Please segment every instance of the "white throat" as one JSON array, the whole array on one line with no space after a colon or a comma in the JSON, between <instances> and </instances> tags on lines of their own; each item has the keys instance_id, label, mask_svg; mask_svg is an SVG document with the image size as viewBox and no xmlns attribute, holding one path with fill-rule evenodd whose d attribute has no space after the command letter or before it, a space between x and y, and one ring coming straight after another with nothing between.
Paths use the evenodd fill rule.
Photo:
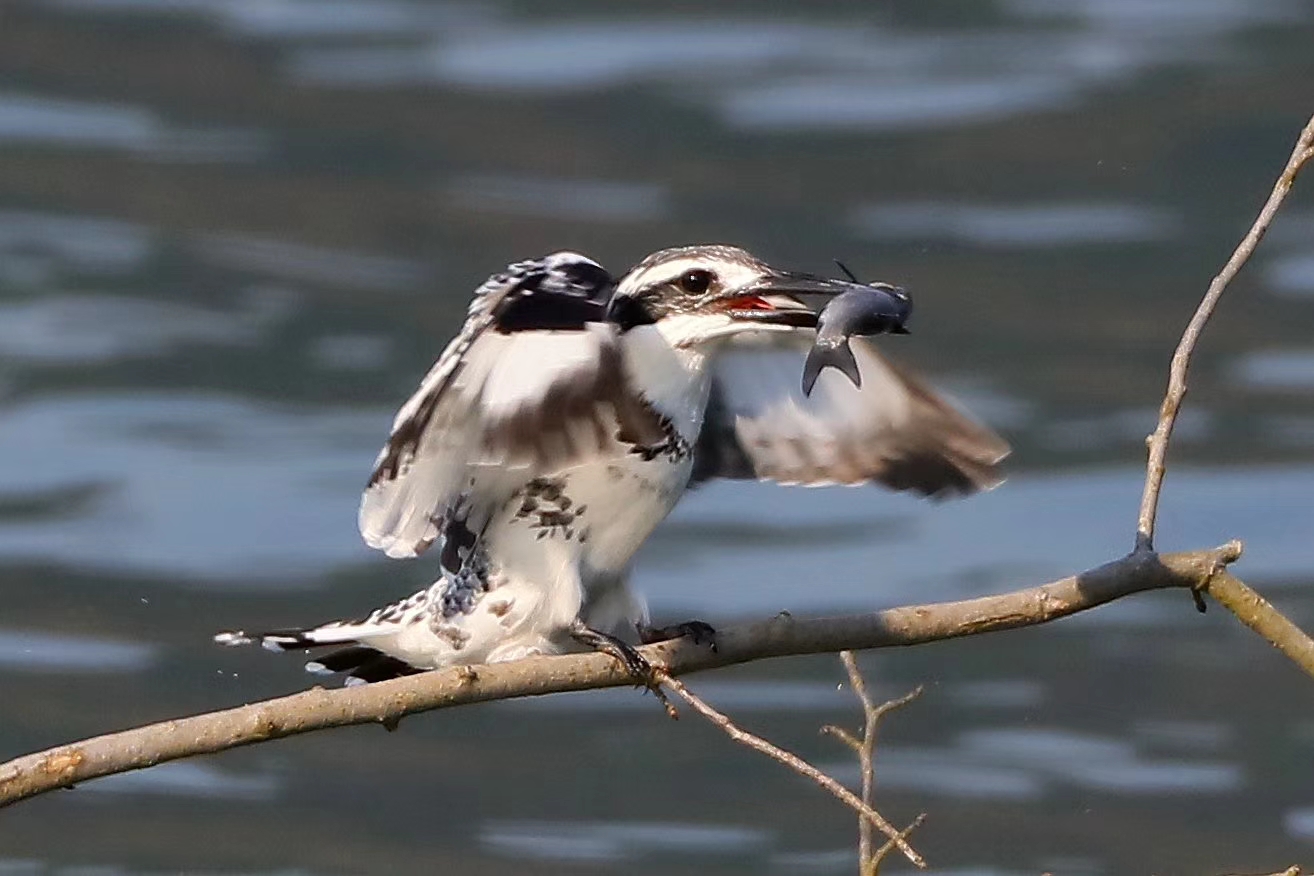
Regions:
<instances>
[{"instance_id":1,"label":"white throat","mask_svg":"<svg viewBox=\"0 0 1314 876\"><path fill-rule=\"evenodd\" d=\"M625 333L622 340L627 375L633 386L651 404L670 419L686 440L695 440L701 425L710 387L709 345L702 343L713 338L707 331L706 317L679 317L661 319L657 324L634 327Z\"/></svg>"}]
</instances>

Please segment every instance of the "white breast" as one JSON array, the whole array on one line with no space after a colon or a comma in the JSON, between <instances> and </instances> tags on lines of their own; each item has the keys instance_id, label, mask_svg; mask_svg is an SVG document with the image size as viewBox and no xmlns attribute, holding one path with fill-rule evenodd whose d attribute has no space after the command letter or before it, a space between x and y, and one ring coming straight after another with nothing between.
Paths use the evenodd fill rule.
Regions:
<instances>
[{"instance_id":1,"label":"white breast","mask_svg":"<svg viewBox=\"0 0 1314 876\"><path fill-rule=\"evenodd\" d=\"M667 317L655 325L635 327L624 334L622 345L628 375L634 387L639 390L647 401L668 417L690 444L696 440L706 408L710 385L710 370L707 355L701 346L686 343L690 338L698 336L706 317Z\"/></svg>"}]
</instances>

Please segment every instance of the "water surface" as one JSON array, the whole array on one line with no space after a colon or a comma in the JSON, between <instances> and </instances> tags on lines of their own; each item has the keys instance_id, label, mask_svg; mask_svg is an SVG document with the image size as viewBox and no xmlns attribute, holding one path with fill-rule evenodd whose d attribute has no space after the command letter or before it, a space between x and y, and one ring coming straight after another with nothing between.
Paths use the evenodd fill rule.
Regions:
<instances>
[{"instance_id":1,"label":"water surface","mask_svg":"<svg viewBox=\"0 0 1314 876\"><path fill-rule=\"evenodd\" d=\"M424 0L13 0L0 24L0 702L0 752L10 755L93 733L306 688L298 660L213 648L214 630L351 616L427 582L425 563L392 563L361 546L354 525L357 494L393 413L459 323L473 286L508 260L573 247L619 269L661 246L712 241L742 244L781 264L822 272L839 256L864 275L903 283L918 297L915 334L885 347L933 375L1015 443L1013 478L995 493L958 504L928 504L870 489L797 490L721 483L694 493L643 550L635 576L661 619L836 612L1000 592L1099 563L1129 548L1144 454L1172 346L1198 296L1250 221L1309 111L1314 8L1307 0L1117 0L811 4L804 15L763 4L431 2ZM360 727L153 769L33 800L0 816L0 874L843 873L853 872L854 819L827 796L693 719L668 723L650 697L624 689L498 704L409 719L396 734ZM1135 597L1050 628L862 656L877 695L927 690L882 731L879 804L896 822L929 812L917 844L940 874L1276 872L1314 853L1314 725L1308 681L1219 610L1200 617L1182 593ZM1305 625L1314 624L1314 312L1314 196L1301 186L1206 335L1174 452L1160 521L1165 549L1247 540L1241 572ZM691 684L744 722L852 782L856 767L819 725L857 721L838 660L820 657L767 662L697 678Z\"/></svg>"}]
</instances>

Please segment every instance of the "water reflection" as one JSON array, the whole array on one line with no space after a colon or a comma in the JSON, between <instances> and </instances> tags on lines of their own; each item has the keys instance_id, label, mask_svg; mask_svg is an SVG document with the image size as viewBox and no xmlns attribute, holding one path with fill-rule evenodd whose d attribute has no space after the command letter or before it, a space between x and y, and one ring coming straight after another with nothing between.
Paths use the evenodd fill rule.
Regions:
<instances>
[{"instance_id":1,"label":"water reflection","mask_svg":"<svg viewBox=\"0 0 1314 876\"><path fill-rule=\"evenodd\" d=\"M851 704L852 696L844 687L817 681L793 682L774 680L743 680L731 682L708 678L698 682L699 694L723 708L737 712L760 711L782 711L799 712L829 710ZM569 712L629 710L649 710L653 708L652 700L631 690L608 690L563 694L506 701L496 707L511 710L544 710Z\"/></svg>"},{"instance_id":2,"label":"water reflection","mask_svg":"<svg viewBox=\"0 0 1314 876\"><path fill-rule=\"evenodd\" d=\"M36 860L0 859L0 876L172 876L174 871L151 869L120 864L94 864L59 866ZM316 876L316 872L299 868L272 870L241 870L227 869L210 871L204 870L189 870L190 876Z\"/></svg>"},{"instance_id":3,"label":"water reflection","mask_svg":"<svg viewBox=\"0 0 1314 876\"><path fill-rule=\"evenodd\" d=\"M773 872L797 874L827 874L852 872L856 863L856 856L853 848L840 848L817 851L791 852L778 852L770 856L769 865Z\"/></svg>"},{"instance_id":4,"label":"water reflection","mask_svg":"<svg viewBox=\"0 0 1314 876\"><path fill-rule=\"evenodd\" d=\"M447 194L451 202L462 209L479 212L504 213L535 218L601 222L649 222L664 218L671 208L667 191L659 185L600 180L561 180L531 177L478 176L456 180Z\"/></svg>"},{"instance_id":5,"label":"water reflection","mask_svg":"<svg viewBox=\"0 0 1314 876\"><path fill-rule=\"evenodd\" d=\"M1299 253L1270 261L1266 274L1267 285L1280 294L1293 297L1307 297L1314 294L1314 254Z\"/></svg>"},{"instance_id":6,"label":"water reflection","mask_svg":"<svg viewBox=\"0 0 1314 876\"><path fill-rule=\"evenodd\" d=\"M226 311L192 305L106 295L48 295L30 300L0 304L0 355L31 365L87 365L124 359L157 357L193 345L255 345L264 332L291 315L283 299L263 291L238 302L238 308Z\"/></svg>"},{"instance_id":7,"label":"water reflection","mask_svg":"<svg viewBox=\"0 0 1314 876\"><path fill-rule=\"evenodd\" d=\"M266 136L260 131L226 128L174 128L145 108L85 102L46 96L0 93L0 146L46 144L62 148L85 148L123 150L156 161L250 161L261 157L267 146Z\"/></svg>"},{"instance_id":8,"label":"water reflection","mask_svg":"<svg viewBox=\"0 0 1314 876\"><path fill-rule=\"evenodd\" d=\"M961 735L955 745L946 748L882 746L878 774L885 790L914 790L922 794L959 798L1021 801L1038 800L1062 786L1125 795L1219 794L1236 792L1244 786L1244 774L1239 764L1145 756L1126 741L1053 728L1020 727L970 731ZM860 781L855 764L834 761L823 766L824 771L853 785Z\"/></svg>"},{"instance_id":9,"label":"water reflection","mask_svg":"<svg viewBox=\"0 0 1314 876\"><path fill-rule=\"evenodd\" d=\"M1302 807L1289 810L1283 815L1283 824L1288 834L1295 838L1305 840L1314 840L1314 807Z\"/></svg>"},{"instance_id":10,"label":"water reflection","mask_svg":"<svg viewBox=\"0 0 1314 876\"><path fill-rule=\"evenodd\" d=\"M1005 6L1018 13L1049 19L1066 19L1077 17L1089 26L1143 34L1175 35L1182 37L1216 36L1259 25L1288 23L1303 20L1307 9L1293 0L1262 0L1244 4L1221 0L1202 0L1185 5L1168 0L1080 0L1070 3L1056 4L1047 0L1006 0Z\"/></svg>"},{"instance_id":11,"label":"water reflection","mask_svg":"<svg viewBox=\"0 0 1314 876\"><path fill-rule=\"evenodd\" d=\"M1263 350L1248 354L1235 363L1233 370L1235 380L1246 388L1252 390L1283 392L1290 391L1308 391L1314 387L1314 350Z\"/></svg>"},{"instance_id":12,"label":"water reflection","mask_svg":"<svg viewBox=\"0 0 1314 876\"><path fill-rule=\"evenodd\" d=\"M634 860L648 853L659 853L666 856L702 858L709 855L725 855L737 857L760 850L769 840L764 832L754 828L675 823L626 823L613 821L597 823L496 821L483 826L479 840L493 851L523 859L586 862Z\"/></svg>"},{"instance_id":13,"label":"water reflection","mask_svg":"<svg viewBox=\"0 0 1314 876\"><path fill-rule=\"evenodd\" d=\"M1054 418L1037 427L1038 440L1045 448L1063 452L1084 452L1116 449L1131 449L1143 445L1145 437L1155 428L1158 411L1149 407L1113 411L1099 416L1068 418ZM1214 439L1217 433L1216 418L1210 411L1197 407L1181 410L1173 436L1174 442L1180 444L1198 443Z\"/></svg>"},{"instance_id":14,"label":"water reflection","mask_svg":"<svg viewBox=\"0 0 1314 876\"><path fill-rule=\"evenodd\" d=\"M430 276L430 266L418 261L375 254L323 248L239 233L231 232L199 235L195 245L201 260L230 269L279 278L304 281L321 287L389 291L410 290L422 285Z\"/></svg>"},{"instance_id":15,"label":"water reflection","mask_svg":"<svg viewBox=\"0 0 1314 876\"><path fill-rule=\"evenodd\" d=\"M880 76L858 77L852 75L800 77L732 91L720 104L720 114L729 126L751 131L882 130L899 130L968 123L1064 106L1075 101L1076 86L1042 75L1017 75L946 77L899 82Z\"/></svg>"},{"instance_id":16,"label":"water reflection","mask_svg":"<svg viewBox=\"0 0 1314 876\"><path fill-rule=\"evenodd\" d=\"M108 393L48 399L11 406L0 424L0 457L25 460L25 467L0 471L0 497L31 497L84 484L104 484L110 487L72 519L13 520L0 530L0 555L15 560L48 559L76 567L180 575L179 583L220 576L229 581L277 581L280 587L296 586L343 562L363 559L367 553L355 533L354 510L364 467L388 421L387 414L279 411L238 399L157 393L117 396Z\"/></svg>"},{"instance_id":17,"label":"water reflection","mask_svg":"<svg viewBox=\"0 0 1314 876\"><path fill-rule=\"evenodd\" d=\"M155 659L154 648L140 643L110 640L93 637L81 637L29 630L9 630L0 628L0 665L10 672L115 673L139 672L151 666Z\"/></svg>"},{"instance_id":18,"label":"water reflection","mask_svg":"<svg viewBox=\"0 0 1314 876\"><path fill-rule=\"evenodd\" d=\"M1044 685L1036 679L1018 678L996 678L987 680L965 683L950 687L945 693L958 705L965 708L997 710L1018 709L1033 709L1043 702L1045 694Z\"/></svg>"},{"instance_id":19,"label":"water reflection","mask_svg":"<svg viewBox=\"0 0 1314 876\"><path fill-rule=\"evenodd\" d=\"M494 16L493 6L470 2L410 2L406 0L46 0L64 11L102 14L119 14L147 17L164 14L179 17L188 16L213 23L234 36L274 41L322 39L349 36L363 37L408 36L428 30L444 30L456 26L481 24Z\"/></svg>"},{"instance_id":20,"label":"water reflection","mask_svg":"<svg viewBox=\"0 0 1314 876\"><path fill-rule=\"evenodd\" d=\"M238 775L201 761L177 761L135 771L111 776L86 786L93 792L86 798L93 803L99 795L154 795L170 797L221 799L240 801L257 801L272 800L277 794L281 783L274 775Z\"/></svg>"},{"instance_id":21,"label":"water reflection","mask_svg":"<svg viewBox=\"0 0 1314 876\"><path fill-rule=\"evenodd\" d=\"M365 49L310 50L297 54L292 70L299 79L323 84L387 86L424 82L469 88L564 92L616 88L651 81L691 81L698 75L728 76L853 53L863 45L843 28L702 17L681 19L628 17L624 20L598 20L567 23L508 24L462 35L457 39L409 50L385 48L375 53Z\"/></svg>"},{"instance_id":22,"label":"water reflection","mask_svg":"<svg viewBox=\"0 0 1314 876\"><path fill-rule=\"evenodd\" d=\"M1178 221L1166 211L1137 205L1113 204L975 205L927 202L886 203L862 207L854 212L853 224L861 234L887 240L943 240L991 248L1038 248L1098 244L1121 244L1171 239L1178 232Z\"/></svg>"},{"instance_id":23,"label":"water reflection","mask_svg":"<svg viewBox=\"0 0 1314 876\"><path fill-rule=\"evenodd\" d=\"M1177 751L1197 753L1214 753L1223 751L1236 740L1234 730L1226 724L1216 721L1188 721L1145 720L1135 723L1132 729L1137 738L1158 748L1166 748Z\"/></svg>"},{"instance_id":24,"label":"water reflection","mask_svg":"<svg viewBox=\"0 0 1314 876\"><path fill-rule=\"evenodd\" d=\"M361 371L382 369L388 364L393 346L392 340L384 336L357 333L325 335L313 340L309 355L314 365L321 370L332 371Z\"/></svg>"},{"instance_id":25,"label":"water reflection","mask_svg":"<svg viewBox=\"0 0 1314 876\"><path fill-rule=\"evenodd\" d=\"M118 219L57 214L32 211L0 210L0 276L8 276L12 262L21 259L40 259L51 265L22 285L38 286L49 280L57 269L93 274L117 274L137 269L155 251L156 234L139 224Z\"/></svg>"},{"instance_id":26,"label":"water reflection","mask_svg":"<svg viewBox=\"0 0 1314 876\"><path fill-rule=\"evenodd\" d=\"M657 607L698 605L714 612L770 613L805 602L813 612L867 605L874 596L885 605L965 597L1041 581L1102 562L1126 549L1126 521L1109 508L1135 508L1144 473L1125 468L1049 477L1017 476L992 493L962 504L928 505L900 496L846 488L795 490L752 484L724 484L701 490L676 508L669 525L658 531L640 559L637 575ZM1314 489L1314 469L1303 467L1253 468L1242 471L1193 469L1173 471L1172 490L1163 494L1163 537L1176 544L1218 544L1238 534L1248 540L1247 575L1255 579L1299 577L1314 567L1314 549L1305 535L1314 524L1308 497ZM824 583L815 582L811 554L797 549L788 535L794 526L842 525L861 518L872 521L871 535L824 547L829 573ZM1145 601L1109 607L1082 617L1083 623L1116 622L1138 612L1155 610ZM878 537L883 516L901 515L910 531L892 543ZM723 533L723 545L714 549L679 535L684 528ZM741 526L757 533L750 546L732 535ZM713 584L731 566L736 586ZM946 551L944 546L974 544L972 552Z\"/></svg>"}]
</instances>

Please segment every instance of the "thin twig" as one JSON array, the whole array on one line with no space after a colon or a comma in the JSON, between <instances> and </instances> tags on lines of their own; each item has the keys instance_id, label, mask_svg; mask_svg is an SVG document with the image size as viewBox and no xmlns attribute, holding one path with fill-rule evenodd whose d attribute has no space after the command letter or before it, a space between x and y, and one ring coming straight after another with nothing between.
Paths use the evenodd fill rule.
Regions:
<instances>
[{"instance_id":1,"label":"thin twig","mask_svg":"<svg viewBox=\"0 0 1314 876\"><path fill-rule=\"evenodd\" d=\"M873 855L862 872L862 876L878 876L879 868L884 859L897 848L896 840L891 838L879 849ZM922 813L914 818L912 822L899 833L899 837L904 840L924 822L927 817L927 813Z\"/></svg>"},{"instance_id":2,"label":"thin twig","mask_svg":"<svg viewBox=\"0 0 1314 876\"><path fill-rule=\"evenodd\" d=\"M866 687L865 679L859 671L852 651L846 650L839 654L847 672L853 692L858 699L863 711L862 740L857 740L845 733L859 760L861 780L861 800L868 806L872 805L874 781L874 728L872 719L875 706ZM872 834L870 822L860 817L858 821L859 839L859 874L865 874L872 857Z\"/></svg>"},{"instance_id":3,"label":"thin twig","mask_svg":"<svg viewBox=\"0 0 1314 876\"><path fill-rule=\"evenodd\" d=\"M391 724L411 714L481 702L551 693L633 685L633 678L613 657L594 653L531 658L513 662L450 668L377 683L333 690L315 689L239 707L137 727L36 752L0 764L0 806L104 776L148 767L161 763L336 727L370 723ZM784 615L718 630L716 651L684 638L640 648L647 659L674 676L767 658L917 644L1042 624L1139 592L1168 588L1198 589L1220 581L1219 569L1240 557L1241 544L1234 542L1212 550L1173 554L1133 554L1086 572L1037 587L963 601L897 608L840 617L805 619ZM1287 626L1292 638L1281 650L1314 677L1314 644L1267 603L1246 604L1247 623L1259 631Z\"/></svg>"},{"instance_id":4,"label":"thin twig","mask_svg":"<svg viewBox=\"0 0 1314 876\"><path fill-rule=\"evenodd\" d=\"M1254 223L1219 273L1213 280L1181 337L1171 360L1168 388L1162 404L1156 429L1148 439L1147 473L1139 511L1135 547L1137 551L1152 551L1158 503L1166 470L1166 453L1179 411L1187 390L1187 377L1195 347L1218 302L1228 285L1250 258L1266 232L1303 166L1314 156L1314 117L1311 118L1300 135L1288 161Z\"/></svg>"},{"instance_id":5,"label":"thin twig","mask_svg":"<svg viewBox=\"0 0 1314 876\"><path fill-rule=\"evenodd\" d=\"M843 740L854 750L859 759L862 786L861 797L864 804L871 806L873 802L874 778L874 755L879 724L884 715L909 703L923 693L920 686L904 696L876 705L871 697L852 651L845 650L840 653L852 689L862 708L864 718L861 741L839 728L829 725L821 729ZM871 825L867 820L859 818L859 874L872 873L871 864L873 859Z\"/></svg>"},{"instance_id":6,"label":"thin twig","mask_svg":"<svg viewBox=\"0 0 1314 876\"><path fill-rule=\"evenodd\" d=\"M911 846L898 830L873 808L838 782L801 758L758 736L740 728L727 716L720 712L693 693L680 680L664 674L660 680L674 693L734 740L775 760L816 783L852 808L889 838L908 860L921 869L926 869L926 862Z\"/></svg>"}]
</instances>

